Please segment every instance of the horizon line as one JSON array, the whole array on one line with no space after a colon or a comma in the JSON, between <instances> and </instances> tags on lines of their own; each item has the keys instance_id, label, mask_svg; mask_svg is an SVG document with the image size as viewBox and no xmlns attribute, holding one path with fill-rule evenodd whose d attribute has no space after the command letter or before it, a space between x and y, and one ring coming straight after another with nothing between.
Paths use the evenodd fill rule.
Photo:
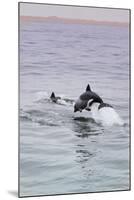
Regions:
<instances>
[{"instance_id":1,"label":"horizon line","mask_svg":"<svg viewBox=\"0 0 134 200\"><path fill-rule=\"evenodd\" d=\"M84 24L91 24L106 25L121 26L129 26L129 22L113 21L100 20L90 19L86 19L72 18L68 18L56 16L40 16L24 15L20 15L20 20L29 21L35 20L46 21L46 20L49 21L61 21L65 23L69 23Z\"/></svg>"}]
</instances>

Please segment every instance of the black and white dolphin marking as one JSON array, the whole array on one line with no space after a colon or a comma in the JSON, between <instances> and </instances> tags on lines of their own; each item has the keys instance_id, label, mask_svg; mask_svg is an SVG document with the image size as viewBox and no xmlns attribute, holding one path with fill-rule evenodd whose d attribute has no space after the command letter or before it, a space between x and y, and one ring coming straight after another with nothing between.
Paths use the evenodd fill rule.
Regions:
<instances>
[{"instance_id":1,"label":"black and white dolphin marking","mask_svg":"<svg viewBox=\"0 0 134 200\"><path fill-rule=\"evenodd\" d=\"M99 95L94 92L92 92L90 87L88 83L86 90L83 94L81 94L77 101L75 103L74 108L74 112L80 111L81 113L83 109L85 109L89 111L91 110L90 107L90 105L88 105L89 100L92 102L96 102L101 104L102 102L103 104L103 100L99 97Z\"/></svg>"},{"instance_id":2,"label":"black and white dolphin marking","mask_svg":"<svg viewBox=\"0 0 134 200\"><path fill-rule=\"evenodd\" d=\"M51 101L55 103L59 100L57 99L61 99L61 97L56 97L54 92L53 91L50 97L50 99L53 100Z\"/></svg>"},{"instance_id":3,"label":"black and white dolphin marking","mask_svg":"<svg viewBox=\"0 0 134 200\"><path fill-rule=\"evenodd\" d=\"M109 107L113 108L113 106L107 103L105 103L102 101L98 106L98 110L99 110L105 107ZM95 103L100 103L95 101L96 100L90 99L92 100L89 100L87 104L87 108L91 110L91 106Z\"/></svg>"},{"instance_id":4,"label":"black and white dolphin marking","mask_svg":"<svg viewBox=\"0 0 134 200\"><path fill-rule=\"evenodd\" d=\"M114 107L109 104L102 102L104 103L102 103L98 106L98 110L99 110L105 107L109 107L113 108Z\"/></svg>"}]
</instances>

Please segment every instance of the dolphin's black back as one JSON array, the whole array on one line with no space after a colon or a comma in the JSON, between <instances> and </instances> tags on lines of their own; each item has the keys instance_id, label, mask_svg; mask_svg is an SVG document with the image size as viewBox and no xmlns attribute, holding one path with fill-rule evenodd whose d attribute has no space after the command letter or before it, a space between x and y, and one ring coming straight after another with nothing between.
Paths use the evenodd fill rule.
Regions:
<instances>
[{"instance_id":1,"label":"dolphin's black back","mask_svg":"<svg viewBox=\"0 0 134 200\"><path fill-rule=\"evenodd\" d=\"M91 91L86 91L88 92L84 92L84 93L80 95L80 99L84 101L90 101L88 100L93 99L95 103L96 102L102 103L103 101L97 94Z\"/></svg>"}]
</instances>

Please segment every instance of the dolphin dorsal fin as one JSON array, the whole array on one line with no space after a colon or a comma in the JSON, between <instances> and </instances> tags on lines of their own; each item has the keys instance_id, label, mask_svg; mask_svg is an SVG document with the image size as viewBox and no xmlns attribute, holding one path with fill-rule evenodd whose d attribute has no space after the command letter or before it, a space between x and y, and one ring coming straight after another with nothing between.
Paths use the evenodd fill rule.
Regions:
<instances>
[{"instance_id":1,"label":"dolphin dorsal fin","mask_svg":"<svg viewBox=\"0 0 134 200\"><path fill-rule=\"evenodd\" d=\"M88 83L86 90L87 91L91 91L90 85Z\"/></svg>"},{"instance_id":2,"label":"dolphin dorsal fin","mask_svg":"<svg viewBox=\"0 0 134 200\"><path fill-rule=\"evenodd\" d=\"M55 93L53 91L50 97L51 98L55 98Z\"/></svg>"}]
</instances>

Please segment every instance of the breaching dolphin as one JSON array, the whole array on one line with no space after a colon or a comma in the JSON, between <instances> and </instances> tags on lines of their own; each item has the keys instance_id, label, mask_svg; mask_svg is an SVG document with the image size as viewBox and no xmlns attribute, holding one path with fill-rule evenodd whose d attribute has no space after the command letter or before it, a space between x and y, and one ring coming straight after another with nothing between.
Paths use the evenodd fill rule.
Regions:
<instances>
[{"instance_id":1,"label":"breaching dolphin","mask_svg":"<svg viewBox=\"0 0 134 200\"><path fill-rule=\"evenodd\" d=\"M90 111L91 109L90 110L90 105L88 105L89 99L91 102L89 103L94 102L96 102L101 104L102 102L103 104L103 100L99 97L99 95L92 91L89 84L88 84L85 92L80 95L80 96L77 100L74 105L74 112L80 111L81 113L83 109Z\"/></svg>"}]
</instances>

